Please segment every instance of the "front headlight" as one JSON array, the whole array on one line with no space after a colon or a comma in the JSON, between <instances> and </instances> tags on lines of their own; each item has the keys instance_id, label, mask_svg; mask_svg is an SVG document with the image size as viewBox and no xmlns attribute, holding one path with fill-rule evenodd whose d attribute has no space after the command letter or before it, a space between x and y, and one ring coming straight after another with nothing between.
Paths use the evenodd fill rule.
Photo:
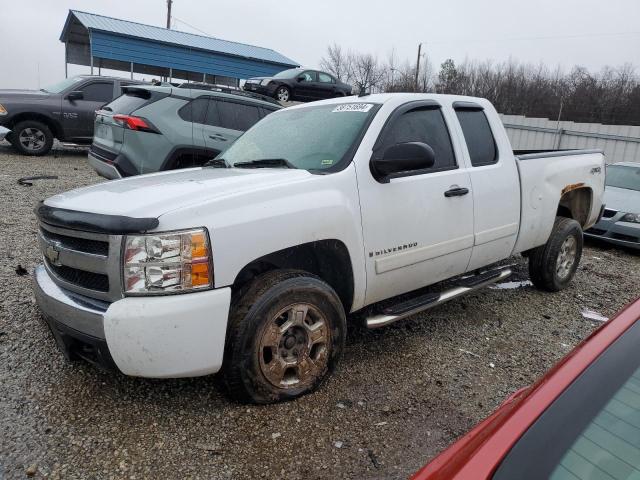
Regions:
<instances>
[{"instance_id":1,"label":"front headlight","mask_svg":"<svg viewBox=\"0 0 640 480\"><path fill-rule=\"evenodd\" d=\"M635 223L640 223L640 214L628 213L619 219L622 220L620 221Z\"/></svg>"},{"instance_id":2,"label":"front headlight","mask_svg":"<svg viewBox=\"0 0 640 480\"><path fill-rule=\"evenodd\" d=\"M125 293L131 295L178 293L200 290L211 288L213 284L213 273L211 259L210 243L206 229L201 228L185 231L180 231L156 234L127 236L125 240L123 260L123 276Z\"/></svg>"},{"instance_id":3,"label":"front headlight","mask_svg":"<svg viewBox=\"0 0 640 480\"><path fill-rule=\"evenodd\" d=\"M268 85L271 81L271 79L264 79L259 83L264 86Z\"/></svg>"},{"instance_id":4,"label":"front headlight","mask_svg":"<svg viewBox=\"0 0 640 480\"><path fill-rule=\"evenodd\" d=\"M0 105L0 116L4 116L8 114L8 113L5 107L1 104Z\"/></svg>"}]
</instances>

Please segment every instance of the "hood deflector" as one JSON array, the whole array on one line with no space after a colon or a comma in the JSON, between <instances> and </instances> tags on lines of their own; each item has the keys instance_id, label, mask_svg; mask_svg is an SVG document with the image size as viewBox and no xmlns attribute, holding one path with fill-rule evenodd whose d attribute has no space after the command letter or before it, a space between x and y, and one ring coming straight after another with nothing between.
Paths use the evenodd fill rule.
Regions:
<instances>
[{"instance_id":1,"label":"hood deflector","mask_svg":"<svg viewBox=\"0 0 640 480\"><path fill-rule=\"evenodd\" d=\"M93 213L70 210L48 206L41 201L35 209L36 215L40 221L53 226L97 233L115 234L142 233L156 228L159 224L158 218L137 218L125 216Z\"/></svg>"}]
</instances>

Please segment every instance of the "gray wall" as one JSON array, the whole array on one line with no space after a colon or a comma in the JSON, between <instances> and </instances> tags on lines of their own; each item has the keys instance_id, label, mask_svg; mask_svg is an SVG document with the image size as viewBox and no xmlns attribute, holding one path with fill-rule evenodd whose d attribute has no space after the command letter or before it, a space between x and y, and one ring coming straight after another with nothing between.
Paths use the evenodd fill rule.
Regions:
<instances>
[{"instance_id":1,"label":"gray wall","mask_svg":"<svg viewBox=\"0 0 640 480\"><path fill-rule=\"evenodd\" d=\"M558 122L544 118L530 118L523 116L501 114L502 121L505 126L514 150L565 149L604 149L607 163L612 163L625 161L640 162L640 126L626 126L579 123L564 121Z\"/></svg>"}]
</instances>

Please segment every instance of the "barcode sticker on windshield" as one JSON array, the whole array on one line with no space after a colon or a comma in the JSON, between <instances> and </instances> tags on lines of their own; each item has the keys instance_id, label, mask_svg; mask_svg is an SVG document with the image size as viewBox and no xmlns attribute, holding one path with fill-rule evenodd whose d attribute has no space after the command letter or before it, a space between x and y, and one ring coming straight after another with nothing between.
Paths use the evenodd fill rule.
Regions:
<instances>
[{"instance_id":1,"label":"barcode sticker on windshield","mask_svg":"<svg viewBox=\"0 0 640 480\"><path fill-rule=\"evenodd\" d=\"M344 104L340 104L331 111L333 112L361 112L365 113L369 111L373 106L373 104L367 103L348 103Z\"/></svg>"}]
</instances>

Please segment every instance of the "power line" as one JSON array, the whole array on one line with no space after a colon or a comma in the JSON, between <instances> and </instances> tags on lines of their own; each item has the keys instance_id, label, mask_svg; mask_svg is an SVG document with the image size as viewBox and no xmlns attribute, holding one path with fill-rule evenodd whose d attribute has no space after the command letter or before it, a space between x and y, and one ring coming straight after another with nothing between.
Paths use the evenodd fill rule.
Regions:
<instances>
[{"instance_id":1,"label":"power line","mask_svg":"<svg viewBox=\"0 0 640 480\"><path fill-rule=\"evenodd\" d=\"M569 35L532 36L528 37L521 37L499 38L492 39L488 38L480 39L469 38L463 39L452 39L430 40L430 43L454 43L477 42L491 42L514 41L544 40L559 39L568 39L577 38L596 37L619 36L636 35L640 35L640 31L634 32L620 32L598 33L573 34Z\"/></svg>"},{"instance_id":2,"label":"power line","mask_svg":"<svg viewBox=\"0 0 640 480\"><path fill-rule=\"evenodd\" d=\"M210 37L212 36L211 34L200 29L178 18L174 15L172 17L173 20L183 24L205 35Z\"/></svg>"}]
</instances>

